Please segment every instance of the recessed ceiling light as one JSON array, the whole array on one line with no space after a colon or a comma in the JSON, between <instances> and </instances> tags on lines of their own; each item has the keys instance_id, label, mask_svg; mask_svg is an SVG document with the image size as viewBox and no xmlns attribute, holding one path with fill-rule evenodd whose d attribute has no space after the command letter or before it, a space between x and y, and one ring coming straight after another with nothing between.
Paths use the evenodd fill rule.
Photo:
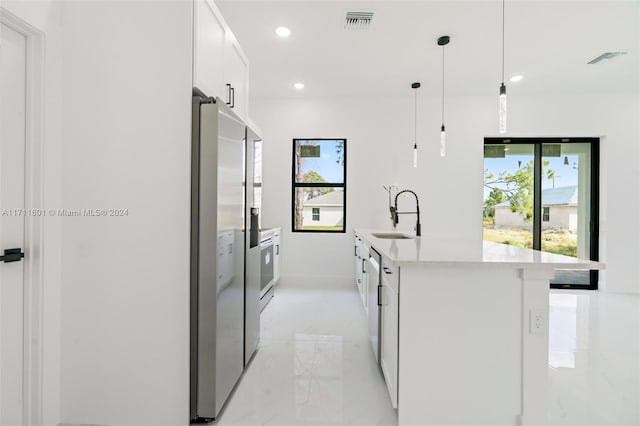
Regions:
<instances>
[{"instance_id":1,"label":"recessed ceiling light","mask_svg":"<svg viewBox=\"0 0 640 426\"><path fill-rule=\"evenodd\" d=\"M303 83L299 82L298 82L293 85L295 89L300 90L301 90L306 86Z\"/></svg>"},{"instance_id":2,"label":"recessed ceiling light","mask_svg":"<svg viewBox=\"0 0 640 426\"><path fill-rule=\"evenodd\" d=\"M514 75L516 76L512 76L510 79L511 82L518 82L522 80L523 78L523 76L521 75Z\"/></svg>"},{"instance_id":3,"label":"recessed ceiling light","mask_svg":"<svg viewBox=\"0 0 640 426\"><path fill-rule=\"evenodd\" d=\"M284 38L289 36L291 34L291 30L289 28L282 26L275 28L275 33L279 36Z\"/></svg>"}]
</instances>

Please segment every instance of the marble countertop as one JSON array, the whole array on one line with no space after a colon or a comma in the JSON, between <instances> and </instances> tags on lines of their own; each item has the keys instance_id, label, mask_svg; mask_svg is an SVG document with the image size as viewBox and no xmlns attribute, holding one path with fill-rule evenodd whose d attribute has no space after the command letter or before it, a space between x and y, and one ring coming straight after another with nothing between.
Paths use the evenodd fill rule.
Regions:
<instances>
[{"instance_id":1,"label":"marble countertop","mask_svg":"<svg viewBox=\"0 0 640 426\"><path fill-rule=\"evenodd\" d=\"M355 229L356 234L365 240L372 246L397 265L430 264L457 266L477 266L481 265L498 266L517 268L545 268L582 270L595 269L604 269L604 264L588 260L559 255L487 241L480 243L476 241L431 235L416 237L410 233L400 232L404 235L412 237L408 239L383 239L375 237L373 233L389 233L389 231L362 229Z\"/></svg>"}]
</instances>

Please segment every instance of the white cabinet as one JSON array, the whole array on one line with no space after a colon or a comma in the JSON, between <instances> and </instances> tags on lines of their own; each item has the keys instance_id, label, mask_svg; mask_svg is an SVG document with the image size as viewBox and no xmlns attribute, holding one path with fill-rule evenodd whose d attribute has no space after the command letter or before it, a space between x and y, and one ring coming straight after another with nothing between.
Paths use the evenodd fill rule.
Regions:
<instances>
[{"instance_id":1,"label":"white cabinet","mask_svg":"<svg viewBox=\"0 0 640 426\"><path fill-rule=\"evenodd\" d=\"M362 253L360 265L362 274L361 285L359 289L361 298L366 312L368 313L368 294L369 278L368 269L367 265L369 257L369 248L366 244L362 244Z\"/></svg>"},{"instance_id":2,"label":"white cabinet","mask_svg":"<svg viewBox=\"0 0 640 426\"><path fill-rule=\"evenodd\" d=\"M248 61L234 35L230 31L228 34L225 60L224 64L225 68L225 84L231 92L230 106L240 118L246 121L248 117Z\"/></svg>"},{"instance_id":3,"label":"white cabinet","mask_svg":"<svg viewBox=\"0 0 640 426\"><path fill-rule=\"evenodd\" d=\"M233 109L240 118L246 122L248 117L248 60L219 10L212 0L195 0L194 9L194 50L193 83L208 96L221 98Z\"/></svg>"},{"instance_id":4,"label":"white cabinet","mask_svg":"<svg viewBox=\"0 0 640 426\"><path fill-rule=\"evenodd\" d=\"M196 0L194 6L194 57L193 76L194 86L199 88L208 96L218 96L226 100L225 79L223 60L226 54L228 33L228 28L215 4L209 0Z\"/></svg>"},{"instance_id":5,"label":"white cabinet","mask_svg":"<svg viewBox=\"0 0 640 426\"><path fill-rule=\"evenodd\" d=\"M281 264L280 260L281 248L281 233L280 228L276 228L273 235L274 241L274 258L273 262L274 274L274 284L278 284L280 277L280 272Z\"/></svg>"},{"instance_id":6,"label":"white cabinet","mask_svg":"<svg viewBox=\"0 0 640 426\"><path fill-rule=\"evenodd\" d=\"M362 274L362 269L360 266L361 260L362 244L362 240L356 235L355 239L354 250L354 263L355 283L359 291L361 286Z\"/></svg>"},{"instance_id":7,"label":"white cabinet","mask_svg":"<svg viewBox=\"0 0 640 426\"><path fill-rule=\"evenodd\" d=\"M367 311L368 295L368 285L367 264L369 256L369 247L363 239L356 234L355 238L354 253L354 262L355 282L366 312Z\"/></svg>"},{"instance_id":8,"label":"white cabinet","mask_svg":"<svg viewBox=\"0 0 640 426\"><path fill-rule=\"evenodd\" d=\"M383 257L382 264L382 281L380 323L380 336L381 340L380 359L381 366L393 407L397 409L398 385L398 339L399 301L398 297L399 291L399 269L395 267L387 260Z\"/></svg>"}]
</instances>

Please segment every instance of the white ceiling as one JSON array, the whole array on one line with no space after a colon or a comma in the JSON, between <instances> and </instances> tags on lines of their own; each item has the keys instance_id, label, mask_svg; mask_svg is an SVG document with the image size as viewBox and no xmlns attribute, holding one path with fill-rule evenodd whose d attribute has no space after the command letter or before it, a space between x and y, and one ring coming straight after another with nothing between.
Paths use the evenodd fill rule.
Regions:
<instances>
[{"instance_id":1,"label":"white ceiling","mask_svg":"<svg viewBox=\"0 0 640 426\"><path fill-rule=\"evenodd\" d=\"M445 49L446 94L472 95L497 94L501 76L501 1L329 1L309 1L305 0L271 1L218 0L217 3L250 60L251 94L256 97L343 96L371 96L407 93L413 81L422 81L422 91L438 94L441 89L442 48L435 44L440 35L449 35L452 41ZM525 75L520 83L506 82L509 93L538 94L549 93L638 92L640 85L640 4L639 0L617 1L562 1L528 1L506 0L505 80L515 74ZM344 18L346 11L374 11L375 15L370 30L344 30ZM609 62L587 66L588 61L607 51L625 51L629 53ZM287 40L276 36L273 30L280 25L288 26L293 32ZM298 93L292 86L295 81L303 81L307 87Z\"/></svg>"}]
</instances>

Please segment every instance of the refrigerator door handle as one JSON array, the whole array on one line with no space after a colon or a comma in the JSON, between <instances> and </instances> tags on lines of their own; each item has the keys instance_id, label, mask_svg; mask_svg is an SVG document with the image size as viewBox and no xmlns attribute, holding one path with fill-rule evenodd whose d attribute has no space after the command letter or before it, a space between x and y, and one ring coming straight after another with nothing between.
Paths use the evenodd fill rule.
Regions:
<instances>
[{"instance_id":1,"label":"refrigerator door handle","mask_svg":"<svg viewBox=\"0 0 640 426\"><path fill-rule=\"evenodd\" d=\"M231 87L231 103L230 108L234 108L235 106L235 88Z\"/></svg>"}]
</instances>

